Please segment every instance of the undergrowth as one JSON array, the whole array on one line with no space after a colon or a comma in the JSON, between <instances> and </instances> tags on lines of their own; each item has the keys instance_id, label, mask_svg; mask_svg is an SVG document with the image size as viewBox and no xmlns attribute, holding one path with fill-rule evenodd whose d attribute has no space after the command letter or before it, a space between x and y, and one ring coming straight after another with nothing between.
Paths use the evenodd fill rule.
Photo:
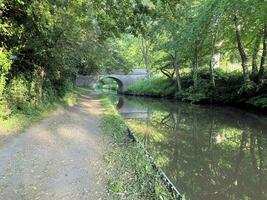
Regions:
<instances>
[{"instance_id":1,"label":"undergrowth","mask_svg":"<svg viewBox=\"0 0 267 200\"><path fill-rule=\"evenodd\" d=\"M67 91L62 97L57 97L49 98L35 104L26 104L20 109L11 109L7 107L5 102L0 102L0 127L1 133L12 133L20 131L25 128L36 122L37 122L46 117L53 111L60 106L73 106L78 100L79 95L84 92L80 87L76 89Z\"/></svg>"},{"instance_id":2,"label":"undergrowth","mask_svg":"<svg viewBox=\"0 0 267 200\"><path fill-rule=\"evenodd\" d=\"M146 79L139 81L128 87L129 92L134 94L141 95L145 95L162 97L170 95L174 93L175 89L175 84L171 83L167 78L161 77L157 77L150 80Z\"/></svg>"},{"instance_id":3,"label":"undergrowth","mask_svg":"<svg viewBox=\"0 0 267 200\"><path fill-rule=\"evenodd\" d=\"M147 79L139 81L129 86L129 94L138 95L150 96L157 97L171 97L180 100L195 103L217 103L221 104L244 105L250 105L259 108L267 108L266 97L267 87L267 83L263 84L257 84L251 81L247 85L243 84L243 80L242 73L236 71L229 73L227 73L219 69L215 69L215 79L216 85L214 89L210 83L210 77L208 69L203 69L199 72L198 81L198 85L195 89L192 85L193 85L192 75L188 74L183 74L181 77L182 91L178 92L176 85L175 80L171 80L164 77L156 77L151 80L147 80Z\"/></svg>"},{"instance_id":4,"label":"undergrowth","mask_svg":"<svg viewBox=\"0 0 267 200\"><path fill-rule=\"evenodd\" d=\"M165 200L173 199L170 193L163 183L159 174L154 171L148 158L144 154L140 147L127 136L127 128L121 116L120 117L108 99L102 97L101 101L105 111L102 120L101 126L105 135L111 138L111 142L110 147L106 154L106 158L108 165L109 176L108 187L110 193L113 199L129 199L133 200L148 199L158 199Z\"/></svg>"}]
</instances>

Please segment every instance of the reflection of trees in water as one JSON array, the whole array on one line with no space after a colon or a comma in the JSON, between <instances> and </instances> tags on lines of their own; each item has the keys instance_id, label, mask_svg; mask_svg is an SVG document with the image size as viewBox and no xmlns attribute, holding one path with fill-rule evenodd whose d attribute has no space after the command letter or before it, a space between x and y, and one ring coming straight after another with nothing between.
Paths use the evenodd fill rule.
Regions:
<instances>
[{"instance_id":1,"label":"reflection of trees in water","mask_svg":"<svg viewBox=\"0 0 267 200\"><path fill-rule=\"evenodd\" d=\"M202 200L215 199L251 199L260 200L267 199L267 168L265 160L266 138L259 130L266 128L258 125L256 129L252 129L251 126L247 126L242 119L229 119L229 116L218 115L214 110L191 109L185 106L178 106L163 110L166 112L151 112L150 117L142 125L148 127L147 132L152 128L160 132L164 139L158 140L154 140L155 135L151 135L151 133L146 133L144 139L147 147L157 160L166 160L169 162L164 162L162 167L181 192L186 194L187 199L198 199ZM228 116L228 119L223 118Z\"/></svg>"},{"instance_id":2,"label":"reflection of trees in water","mask_svg":"<svg viewBox=\"0 0 267 200\"><path fill-rule=\"evenodd\" d=\"M151 119L150 121L151 116L150 118L151 112L149 108L148 109L148 116L146 120L146 129L144 133L144 136L143 141L144 145L146 145L150 143L150 132L148 128L151 126Z\"/></svg>"}]
</instances>

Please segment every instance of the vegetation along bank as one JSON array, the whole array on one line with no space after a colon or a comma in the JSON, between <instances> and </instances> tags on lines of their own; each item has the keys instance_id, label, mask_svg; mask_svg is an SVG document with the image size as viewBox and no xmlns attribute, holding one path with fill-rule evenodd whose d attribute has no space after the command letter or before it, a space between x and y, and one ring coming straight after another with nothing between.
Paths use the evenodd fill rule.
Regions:
<instances>
[{"instance_id":1,"label":"vegetation along bank","mask_svg":"<svg viewBox=\"0 0 267 200\"><path fill-rule=\"evenodd\" d=\"M108 98L101 97L101 101L105 111L103 117L101 126L108 139L109 143L105 158L108 164L108 187L110 193L114 199L130 199L134 200L145 199L174 199L163 182L159 174L154 170L150 161L144 154L143 150L138 145L129 138L126 124L113 106Z\"/></svg>"},{"instance_id":2,"label":"vegetation along bank","mask_svg":"<svg viewBox=\"0 0 267 200\"><path fill-rule=\"evenodd\" d=\"M179 92L174 79L169 79L165 77L155 77L151 79L146 79L142 81L136 83L130 86L129 90L126 94L132 95L145 96L160 98L166 98L175 99L188 102L197 103L203 103L225 105L225 104L239 107L254 108L265 111L267 110L267 83L257 84L251 82L250 85L243 86L243 81L242 74L239 72L226 73L219 69L214 71L216 79L216 88L211 87L209 83L209 72L206 70L202 70L199 74L199 86L195 89L192 87L193 81L190 74L186 74L182 75L180 79L183 86L183 90Z\"/></svg>"}]
</instances>

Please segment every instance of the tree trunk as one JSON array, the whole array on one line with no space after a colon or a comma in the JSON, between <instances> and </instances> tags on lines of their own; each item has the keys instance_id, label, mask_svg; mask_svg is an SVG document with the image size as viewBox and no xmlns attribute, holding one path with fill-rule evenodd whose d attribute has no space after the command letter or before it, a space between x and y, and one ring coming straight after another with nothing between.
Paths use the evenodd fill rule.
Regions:
<instances>
[{"instance_id":1,"label":"tree trunk","mask_svg":"<svg viewBox=\"0 0 267 200\"><path fill-rule=\"evenodd\" d=\"M194 88L196 89L198 85L198 70L199 60L198 55L199 57L198 52L199 54L198 50L198 46L196 41L195 47L193 61L193 76Z\"/></svg>"},{"instance_id":2,"label":"tree trunk","mask_svg":"<svg viewBox=\"0 0 267 200\"><path fill-rule=\"evenodd\" d=\"M43 97L43 86L45 78L46 72L45 71L45 67L41 66L40 69L40 79L39 94L39 100L41 101Z\"/></svg>"},{"instance_id":3,"label":"tree trunk","mask_svg":"<svg viewBox=\"0 0 267 200\"><path fill-rule=\"evenodd\" d=\"M173 80L173 74L171 74L167 71L163 70L165 69L160 69L161 73L165 75L168 79Z\"/></svg>"},{"instance_id":4,"label":"tree trunk","mask_svg":"<svg viewBox=\"0 0 267 200\"><path fill-rule=\"evenodd\" d=\"M260 41L261 43L261 38L259 35L256 39L253 51L252 58L252 77L255 78L258 73L257 57L259 51Z\"/></svg>"},{"instance_id":5,"label":"tree trunk","mask_svg":"<svg viewBox=\"0 0 267 200\"><path fill-rule=\"evenodd\" d=\"M150 70L150 66L149 51L147 43L146 45L145 42L143 36L141 39L141 47L143 55L145 67L146 67L147 73L148 75L147 76L150 81L151 78Z\"/></svg>"},{"instance_id":6,"label":"tree trunk","mask_svg":"<svg viewBox=\"0 0 267 200\"><path fill-rule=\"evenodd\" d=\"M172 81L173 81L174 73L175 75L175 70L172 71L174 72L169 72L167 68L170 66L171 68L172 66L172 62L169 63L165 65L161 68L160 67L160 71Z\"/></svg>"},{"instance_id":7,"label":"tree trunk","mask_svg":"<svg viewBox=\"0 0 267 200\"><path fill-rule=\"evenodd\" d=\"M263 50L262 54L260 67L259 71L259 75L258 76L259 82L263 82L264 80L264 75L266 66L266 62L267 48L267 25L265 25L263 33L264 34L263 41Z\"/></svg>"},{"instance_id":8,"label":"tree trunk","mask_svg":"<svg viewBox=\"0 0 267 200\"><path fill-rule=\"evenodd\" d=\"M212 45L212 49L210 61L210 79L212 87L214 88L216 87L215 83L214 72L214 62L213 62L215 51L215 47L217 36L217 31L213 37Z\"/></svg>"},{"instance_id":9,"label":"tree trunk","mask_svg":"<svg viewBox=\"0 0 267 200\"><path fill-rule=\"evenodd\" d=\"M248 59L244 49L244 46L241 39L241 29L239 25L238 24L238 20L236 16L235 16L234 20L235 24L236 38L238 46L239 53L241 57L242 66L243 70L243 74L244 82L246 83L250 82L248 67Z\"/></svg>"},{"instance_id":10,"label":"tree trunk","mask_svg":"<svg viewBox=\"0 0 267 200\"><path fill-rule=\"evenodd\" d=\"M180 75L178 63L177 51L175 51L173 59L174 59L173 61L173 65L175 69L176 76L176 80L179 93L180 92L182 92L181 80Z\"/></svg>"},{"instance_id":11,"label":"tree trunk","mask_svg":"<svg viewBox=\"0 0 267 200\"><path fill-rule=\"evenodd\" d=\"M216 87L214 73L214 68L215 64L214 60L216 48L216 44L219 28L219 18L217 18L216 21L215 30L212 40L212 48L210 62L210 79L212 87L214 88Z\"/></svg>"}]
</instances>

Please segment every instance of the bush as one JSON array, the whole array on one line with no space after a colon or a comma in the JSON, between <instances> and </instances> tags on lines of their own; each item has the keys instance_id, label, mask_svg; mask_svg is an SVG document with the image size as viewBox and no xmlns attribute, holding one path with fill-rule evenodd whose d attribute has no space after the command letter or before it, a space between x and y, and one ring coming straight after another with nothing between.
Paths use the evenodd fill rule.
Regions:
<instances>
[{"instance_id":1,"label":"bush","mask_svg":"<svg viewBox=\"0 0 267 200\"><path fill-rule=\"evenodd\" d=\"M7 77L6 77L10 69L11 65L11 60L9 59L10 55L10 53L5 50L6 49L0 47L0 97L2 96L5 89Z\"/></svg>"},{"instance_id":2,"label":"bush","mask_svg":"<svg viewBox=\"0 0 267 200\"><path fill-rule=\"evenodd\" d=\"M8 118L11 114L12 112L9 106L8 102L5 98L1 97L3 98L0 98L0 119L4 119L4 120Z\"/></svg>"},{"instance_id":3,"label":"bush","mask_svg":"<svg viewBox=\"0 0 267 200\"><path fill-rule=\"evenodd\" d=\"M14 108L17 109L22 110L29 105L30 101L29 96L29 88L30 88L29 84L24 77L17 77L19 78L14 78L11 82L7 87L7 96L9 101L10 101L9 105Z\"/></svg>"},{"instance_id":4,"label":"bush","mask_svg":"<svg viewBox=\"0 0 267 200\"><path fill-rule=\"evenodd\" d=\"M78 100L78 96L84 92L79 89L69 91L61 98L54 96L41 101L34 103L36 104L30 103L25 106L20 110L15 108L11 109L10 102L4 99L0 99L0 130L7 132L14 133L19 131L27 127L33 123L38 121L42 119L55 110L60 105L66 106L71 106L75 104Z\"/></svg>"},{"instance_id":5,"label":"bush","mask_svg":"<svg viewBox=\"0 0 267 200\"><path fill-rule=\"evenodd\" d=\"M263 95L261 96L257 96L252 98L247 101L248 104L261 108L267 108L267 95Z\"/></svg>"}]
</instances>

